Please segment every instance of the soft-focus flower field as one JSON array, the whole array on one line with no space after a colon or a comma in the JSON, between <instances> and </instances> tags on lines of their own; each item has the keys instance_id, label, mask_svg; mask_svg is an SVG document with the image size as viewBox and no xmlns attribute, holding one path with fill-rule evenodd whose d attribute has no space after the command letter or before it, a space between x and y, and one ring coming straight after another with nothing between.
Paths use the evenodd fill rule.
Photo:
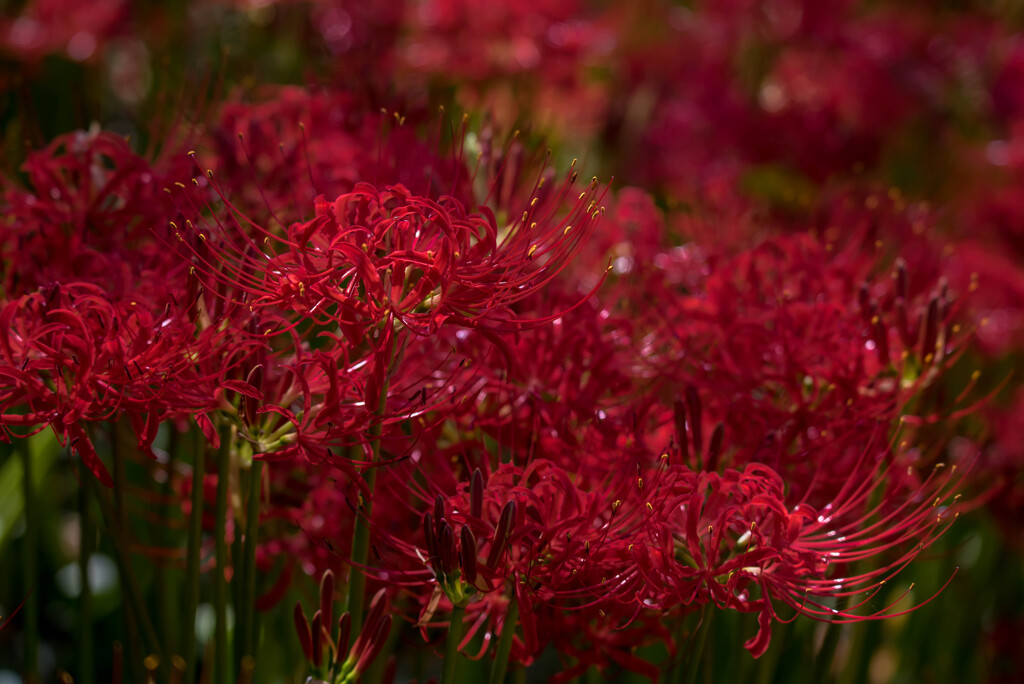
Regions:
<instances>
[{"instance_id":1,"label":"soft-focus flower field","mask_svg":"<svg viewBox=\"0 0 1024 684\"><path fill-rule=\"evenodd\" d=\"M1024 4L1014 0L720 0L716 2L261 0L15 0L0 8L0 682L100 683L673 682L1016 682L1024 679L1024 386L1018 364L1024 356Z\"/></svg>"}]
</instances>

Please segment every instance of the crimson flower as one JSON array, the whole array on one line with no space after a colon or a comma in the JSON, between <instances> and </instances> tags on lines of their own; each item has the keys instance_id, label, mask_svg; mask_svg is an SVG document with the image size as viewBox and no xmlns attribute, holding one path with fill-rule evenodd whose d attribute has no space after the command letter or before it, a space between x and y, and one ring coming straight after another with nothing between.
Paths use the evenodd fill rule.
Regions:
<instances>
[{"instance_id":1,"label":"crimson flower","mask_svg":"<svg viewBox=\"0 0 1024 684\"><path fill-rule=\"evenodd\" d=\"M212 277L230 284L246 295L250 306L288 310L322 324L335 323L355 345L361 342L367 326L379 325L389 316L417 335L431 335L443 324L485 329L519 329L520 324L506 309L549 283L574 256L597 222L601 193L595 181L579 194L566 217L557 215L577 175L573 172L556 195L541 203L537 196L503 228L487 208L471 213L455 197L432 199L414 195L402 186L389 186L382 190L364 183L330 203L318 197L315 219L292 225L283 239L260 228L266 243L281 245L282 253L267 252L244 234L238 235L219 225L224 242L214 261L201 263Z\"/></svg>"}]
</instances>

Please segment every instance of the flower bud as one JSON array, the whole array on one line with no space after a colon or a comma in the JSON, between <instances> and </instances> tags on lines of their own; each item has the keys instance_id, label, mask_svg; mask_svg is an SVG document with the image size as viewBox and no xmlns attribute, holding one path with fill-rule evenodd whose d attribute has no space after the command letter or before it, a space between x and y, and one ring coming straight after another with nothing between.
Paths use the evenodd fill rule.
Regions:
<instances>
[{"instance_id":1,"label":"flower bud","mask_svg":"<svg viewBox=\"0 0 1024 684\"><path fill-rule=\"evenodd\" d=\"M507 547L509 537L515 524L516 506L515 499L508 502L503 509L496 527L492 541L486 564L490 569L495 569L497 564Z\"/></svg>"},{"instance_id":2,"label":"flower bud","mask_svg":"<svg viewBox=\"0 0 1024 684\"><path fill-rule=\"evenodd\" d=\"M439 551L441 568L444 575L451 574L458 566L457 551L453 531L450 525L445 520L442 524L441 533L439 540Z\"/></svg>"},{"instance_id":3,"label":"flower bud","mask_svg":"<svg viewBox=\"0 0 1024 684\"><path fill-rule=\"evenodd\" d=\"M470 486L470 515L477 519L482 517L484 483L482 474L479 468L476 468L473 473Z\"/></svg>"},{"instance_id":4,"label":"flower bud","mask_svg":"<svg viewBox=\"0 0 1024 684\"><path fill-rule=\"evenodd\" d=\"M461 545L461 557L462 579L466 584L474 585L477 575L477 545L475 537L468 526L463 526L460 533Z\"/></svg>"},{"instance_id":5,"label":"flower bud","mask_svg":"<svg viewBox=\"0 0 1024 684\"><path fill-rule=\"evenodd\" d=\"M302 609L301 603L297 601L293 613L293 617L296 630L306 661L313 662L313 653L311 629L308 621Z\"/></svg>"}]
</instances>

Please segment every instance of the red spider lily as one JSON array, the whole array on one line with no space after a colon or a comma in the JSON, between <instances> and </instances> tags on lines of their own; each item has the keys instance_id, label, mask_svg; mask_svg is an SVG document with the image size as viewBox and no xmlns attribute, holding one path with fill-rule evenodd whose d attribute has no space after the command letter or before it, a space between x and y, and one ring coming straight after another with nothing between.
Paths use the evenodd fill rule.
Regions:
<instances>
[{"instance_id":1,"label":"red spider lily","mask_svg":"<svg viewBox=\"0 0 1024 684\"><path fill-rule=\"evenodd\" d=\"M646 507L647 528L627 540L634 580L612 586L619 601L641 601L641 605L661 609L710 601L721 607L759 613L760 633L745 644L756 658L768 647L771 620L780 619L773 602L783 602L799 614L836 622L878 619L907 611L894 604L879 606L873 601L883 585L889 581L955 520L953 491L963 480L956 466L937 467L915 492L870 504L872 495L890 476L890 466L865 462L820 512L802 502L788 506L782 479L771 469L754 463L741 471L727 470L723 473L695 473L671 465L655 488L644 486L621 506L624 515L641 515ZM849 575L855 562L874 558L876 565L866 572ZM609 560L594 560L604 575L610 572L600 565ZM611 550L602 548L600 558L608 558ZM750 594L758 588L761 597Z\"/></svg>"},{"instance_id":2,"label":"red spider lily","mask_svg":"<svg viewBox=\"0 0 1024 684\"><path fill-rule=\"evenodd\" d=\"M125 413L135 416L142 446L148 447L155 435L155 428L174 408L185 408L188 393L180 391L194 375L195 357L203 354L204 345L193 338L193 328L186 312L166 307L162 316L135 301L112 302L99 287L84 283L53 286L7 303L0 314L5 333L0 344L4 382L0 394L5 434L12 425L35 432L50 424L58 434L66 435L101 480L110 485L109 476L93 450L81 422L112 420ZM210 404L210 398L193 398L192 411L198 411Z\"/></svg>"},{"instance_id":3,"label":"red spider lily","mask_svg":"<svg viewBox=\"0 0 1024 684\"><path fill-rule=\"evenodd\" d=\"M172 179L185 176L181 162L151 164L133 152L125 139L108 132L90 131L61 135L43 150L31 153L22 166L30 188L25 190L10 182L0 200L7 218L0 233L0 249L3 255L2 283L9 298L55 282L79 280L100 284L112 297L120 298L130 291L135 295L173 280L169 276L153 281L152 274L142 268L163 269L168 276L176 269L166 250L159 249L151 231L154 225L161 225L173 206L163 188Z\"/></svg>"},{"instance_id":4,"label":"red spider lily","mask_svg":"<svg viewBox=\"0 0 1024 684\"><path fill-rule=\"evenodd\" d=\"M486 329L516 329L520 326L505 310L551 281L574 256L596 222L601 194L595 182L580 194L566 217L556 216L572 187L575 172L549 202L538 203L537 198L503 231L491 213L471 214L455 198L443 197L437 201L413 195L402 186L390 186L382 191L363 183L331 204L318 199L316 219L289 227L287 239L262 230L268 242L278 241L288 251L275 255L266 253L247 237L218 228L223 244L212 262L199 261L209 276L245 293L252 308L279 307L322 324L337 323L353 344L358 344L368 326L379 325L389 316L415 334L431 335L443 324Z\"/></svg>"},{"instance_id":5,"label":"red spider lily","mask_svg":"<svg viewBox=\"0 0 1024 684\"><path fill-rule=\"evenodd\" d=\"M728 449L720 452L725 461L740 465L739 458L763 462L786 474L788 484L798 495L813 487L824 487L823 497L842 481L876 427L898 419L908 401L933 387L964 350L965 333L957 323L954 296L941 281L929 294L913 272L898 263L891 277L870 276L878 258L854 249L832 250L807 237L773 241L716 265L706 282L706 291L681 296L665 291L653 312L662 320L662 331L640 360L672 387L695 385L705 412L689 422L689 431L702 448L718 422L724 422ZM842 457L824 460L807 457L825 450ZM941 415L959 415L962 406L941 410ZM908 277L914 280L915 295L907 286Z\"/></svg>"}]
</instances>

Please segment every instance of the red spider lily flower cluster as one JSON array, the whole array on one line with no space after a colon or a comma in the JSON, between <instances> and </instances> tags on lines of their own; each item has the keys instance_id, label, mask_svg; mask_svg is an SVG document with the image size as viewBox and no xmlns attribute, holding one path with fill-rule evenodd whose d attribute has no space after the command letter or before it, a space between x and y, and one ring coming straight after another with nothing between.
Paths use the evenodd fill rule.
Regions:
<instances>
[{"instance_id":1,"label":"red spider lily flower cluster","mask_svg":"<svg viewBox=\"0 0 1024 684\"><path fill-rule=\"evenodd\" d=\"M162 477L160 495L189 519L188 552L159 548L170 569L193 561L191 592L213 585L222 629L228 581L245 622L300 592L303 577L321 575L318 608L309 619L298 603L291 618L313 682L353 682L383 663L393 627L429 644L448 637L450 654L530 664L553 649L563 661L557 682L597 669L659 677L666 665L639 655L648 646L672 667L701 636L684 626L717 610L747 614L751 625L741 644L757 659L769 649L773 627L801 616L832 623L880 620L914 610L902 573L970 506L1021 508L1020 449L1012 447L1021 406L988 408L1003 386L976 370L972 339L992 358L1020 353L1024 330L1019 187L1024 178L1023 52L991 21L966 25L914 8L793 0L609 7L579 2L499 3L480 9L450 0L388 6L325 0L311 3L223 3L230 17L300 16L303 31L339 59L317 86L228 87L205 121L179 126L148 158L123 138L97 129L60 136L26 156L0 187L0 436L6 443L50 429L102 484L114 488L103 430L133 429L140 459ZM125 22L125 3L105 2L94 16L58 20L60 2L29 2L18 17L0 22L0 49L21 65L64 51L83 69ZM584 139L588 153L639 187L612 189L518 131L502 139L512 93L553 144ZM891 185L916 137L956 140L965 168L935 149L920 154L935 165L904 192ZM983 146L950 130L951 102L984 98ZM455 123L425 112L436 91L457 86L447 99L496 109ZM120 547L136 549L133 523L116 522ZM201 444L169 454L190 429ZM335 620L335 595L346 594L345 612Z\"/></svg>"},{"instance_id":2,"label":"red spider lily flower cluster","mask_svg":"<svg viewBox=\"0 0 1024 684\"><path fill-rule=\"evenodd\" d=\"M369 615L361 631L354 642L350 645L351 617L347 611L339 617L336 637L332 637L334 629L332 622L335 584L334 575L330 570L323 574L320 585L320 605L310 621L306 617L299 602L294 609L295 628L306 659L312 666L315 675L309 681L329 682L333 684L346 684L357 681L378 655L385 644L392 625L392 616L388 613L389 603L384 590L378 591L371 602Z\"/></svg>"}]
</instances>

